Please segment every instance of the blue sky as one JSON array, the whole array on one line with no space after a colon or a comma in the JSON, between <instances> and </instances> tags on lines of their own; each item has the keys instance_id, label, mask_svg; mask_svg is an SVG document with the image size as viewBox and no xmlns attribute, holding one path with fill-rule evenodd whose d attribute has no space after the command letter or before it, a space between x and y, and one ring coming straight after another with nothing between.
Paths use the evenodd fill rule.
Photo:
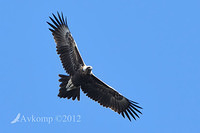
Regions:
<instances>
[{"instance_id":1,"label":"blue sky","mask_svg":"<svg viewBox=\"0 0 200 133\"><path fill-rule=\"evenodd\" d=\"M1 131L6 133L15 132L83 132L115 132L160 133L179 132L186 133L190 132L195 133L199 132L200 128L200 100L199 96L200 92L200 24L199 9L200 2L196 0L187 1L185 0L145 0L141 1L137 0L117 0L113 1L97 0L74 1L70 0L46 1L27 1L23 0L13 1L0 1L0 14L1 18L0 25L0 41L1 47L0 51L1 69L0 73L1 89L0 99ZM49 21L48 16L61 10L68 19L68 24L73 36L77 43L81 54L86 64L93 66L93 73L105 82L117 90L129 99L139 102L143 108L141 118L136 121L131 122L109 109L104 108L97 103L91 100L81 92L81 102L57 98L59 87L58 74L65 74L56 51L55 44L46 21ZM33 117L38 119L47 118L54 118L53 122L27 121ZM10 124L19 113L21 122ZM80 122L71 122L68 117L74 117L75 120L80 119ZM68 120L67 122L62 122L65 116ZM54 119L59 118L59 122Z\"/></svg>"}]
</instances>

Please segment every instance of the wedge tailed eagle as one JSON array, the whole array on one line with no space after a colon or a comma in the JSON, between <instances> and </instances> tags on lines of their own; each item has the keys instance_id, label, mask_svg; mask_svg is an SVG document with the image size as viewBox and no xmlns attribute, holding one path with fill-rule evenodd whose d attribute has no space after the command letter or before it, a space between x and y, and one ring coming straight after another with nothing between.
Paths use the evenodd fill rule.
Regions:
<instances>
[{"instance_id":1,"label":"wedge tailed eagle","mask_svg":"<svg viewBox=\"0 0 200 133\"><path fill-rule=\"evenodd\" d=\"M63 13L59 14L57 11L57 16L52 13L53 17L49 17L52 23L46 22L52 27L48 29L51 31L55 41L57 50L57 53L60 57L63 66L66 71L69 75L65 75L59 74L60 79L58 80L61 82L58 96L61 98L66 98L74 100L77 98L78 102L80 99L80 87L84 93L90 98L95 101L97 101L101 105L107 108L108 107L114 111L120 114L125 118L125 116L131 121L131 115L136 121L136 117L140 118L139 117L138 113L142 114L140 110L141 108L137 103L133 101L128 99L119 93L114 89L96 77L92 72L92 67L85 64L80 54L76 43L72 36L68 27L66 16L64 19Z\"/></svg>"}]
</instances>

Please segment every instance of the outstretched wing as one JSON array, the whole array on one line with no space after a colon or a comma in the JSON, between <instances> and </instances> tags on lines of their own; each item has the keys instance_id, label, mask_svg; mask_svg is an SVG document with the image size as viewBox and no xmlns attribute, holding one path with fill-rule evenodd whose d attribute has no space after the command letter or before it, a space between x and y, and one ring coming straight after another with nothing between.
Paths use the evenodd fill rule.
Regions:
<instances>
[{"instance_id":1,"label":"outstretched wing","mask_svg":"<svg viewBox=\"0 0 200 133\"><path fill-rule=\"evenodd\" d=\"M58 16L57 18L54 14L52 14L54 18L49 17L53 23L53 24L46 22L52 27L48 29L51 31L55 41L57 45L56 48L57 48L57 52L60 56L61 61L63 66L67 73L68 73L71 75L73 75L78 69L79 68L84 65L84 63L81 57L77 47L76 43L73 38L70 32L68 27L66 18L64 18L62 12L61 15L58 13L57 12Z\"/></svg>"},{"instance_id":2,"label":"outstretched wing","mask_svg":"<svg viewBox=\"0 0 200 133\"><path fill-rule=\"evenodd\" d=\"M86 93L87 96L96 101L101 105L105 107L108 107L122 115L125 119L125 115L127 116L130 121L131 121L130 114L136 121L136 117L140 118L139 117L138 113L143 114L138 110L142 108L136 104L139 104L126 98L120 94L115 90L109 86L107 85L92 74L93 75L88 76L88 78L86 78L84 83L81 86L82 89L84 93Z\"/></svg>"}]
</instances>

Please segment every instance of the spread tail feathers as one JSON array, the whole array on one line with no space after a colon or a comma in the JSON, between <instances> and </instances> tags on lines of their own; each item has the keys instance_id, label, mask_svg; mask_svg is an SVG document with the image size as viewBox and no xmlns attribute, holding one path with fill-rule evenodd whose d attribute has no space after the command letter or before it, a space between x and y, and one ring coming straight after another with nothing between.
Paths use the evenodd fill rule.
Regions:
<instances>
[{"instance_id":1,"label":"spread tail feathers","mask_svg":"<svg viewBox=\"0 0 200 133\"><path fill-rule=\"evenodd\" d=\"M62 77L58 80L61 82L60 87L59 94L57 95L61 98L66 98L66 96L69 100L71 97L73 101L74 100L77 98L78 102L80 99L80 87L72 88L74 89L66 88L66 87L68 83L69 80L70 82L70 76L63 75L59 74L59 77Z\"/></svg>"}]
</instances>

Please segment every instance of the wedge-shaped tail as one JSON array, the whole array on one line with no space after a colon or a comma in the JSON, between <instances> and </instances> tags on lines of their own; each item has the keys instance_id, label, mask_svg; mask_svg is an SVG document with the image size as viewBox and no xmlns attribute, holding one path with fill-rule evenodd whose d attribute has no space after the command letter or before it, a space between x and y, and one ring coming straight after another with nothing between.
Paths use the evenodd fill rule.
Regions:
<instances>
[{"instance_id":1,"label":"wedge-shaped tail","mask_svg":"<svg viewBox=\"0 0 200 133\"><path fill-rule=\"evenodd\" d=\"M68 98L68 99L72 98L72 100L75 100L77 97L78 102L80 99L80 87L75 88L71 89L70 88L66 88L67 85L70 80L70 76L65 75L61 75L60 73L59 77L62 77L58 80L61 82L60 87L59 94L57 95L61 98Z\"/></svg>"}]
</instances>

